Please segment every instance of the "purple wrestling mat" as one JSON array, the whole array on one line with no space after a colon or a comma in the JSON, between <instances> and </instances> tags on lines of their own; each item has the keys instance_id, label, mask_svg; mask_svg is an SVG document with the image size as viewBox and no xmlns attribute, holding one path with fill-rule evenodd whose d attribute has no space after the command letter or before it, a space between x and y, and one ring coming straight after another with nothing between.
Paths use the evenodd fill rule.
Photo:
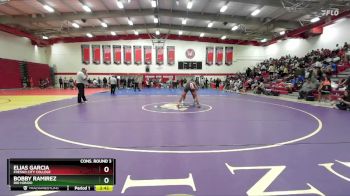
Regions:
<instances>
[{"instance_id":1,"label":"purple wrestling mat","mask_svg":"<svg viewBox=\"0 0 350 196\"><path fill-rule=\"evenodd\" d=\"M116 158L116 185L113 191L103 195L289 195L295 194L308 195L350 195L350 130L347 126L350 118L350 113L341 111L303 104L246 95L200 95L201 108L194 107L190 95L182 107L175 107L179 96L165 95L112 96L106 93L89 97L89 103L77 105L74 99L48 103L33 107L0 113L2 135L1 140L1 195L14 195L26 192L10 192L6 183L6 158L84 158L99 157ZM51 195L96 195L96 192L56 192Z\"/></svg>"}]
</instances>

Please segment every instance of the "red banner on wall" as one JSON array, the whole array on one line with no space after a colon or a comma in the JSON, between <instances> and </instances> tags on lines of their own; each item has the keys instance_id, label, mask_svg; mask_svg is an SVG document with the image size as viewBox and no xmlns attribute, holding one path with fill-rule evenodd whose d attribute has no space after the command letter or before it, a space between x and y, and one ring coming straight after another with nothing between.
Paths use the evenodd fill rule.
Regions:
<instances>
[{"instance_id":1,"label":"red banner on wall","mask_svg":"<svg viewBox=\"0 0 350 196\"><path fill-rule=\"evenodd\" d=\"M228 65L232 65L233 57L233 47L225 47L225 64Z\"/></svg>"},{"instance_id":2,"label":"red banner on wall","mask_svg":"<svg viewBox=\"0 0 350 196\"><path fill-rule=\"evenodd\" d=\"M156 46L156 64L161 65L163 65L164 61L164 47L162 46Z\"/></svg>"},{"instance_id":3,"label":"red banner on wall","mask_svg":"<svg viewBox=\"0 0 350 196\"><path fill-rule=\"evenodd\" d=\"M132 57L130 56L132 55L131 46L123 46L124 54L124 64L128 64L127 65L131 64Z\"/></svg>"},{"instance_id":4,"label":"red banner on wall","mask_svg":"<svg viewBox=\"0 0 350 196\"><path fill-rule=\"evenodd\" d=\"M92 45L93 57L93 63L96 64L100 64L101 62L101 52L100 45Z\"/></svg>"},{"instance_id":5,"label":"red banner on wall","mask_svg":"<svg viewBox=\"0 0 350 196\"><path fill-rule=\"evenodd\" d=\"M85 64L90 64L90 45L81 45L82 59L82 63Z\"/></svg>"},{"instance_id":6,"label":"red banner on wall","mask_svg":"<svg viewBox=\"0 0 350 196\"><path fill-rule=\"evenodd\" d=\"M222 65L223 63L223 47L216 47L215 50L216 61L216 65Z\"/></svg>"},{"instance_id":7,"label":"red banner on wall","mask_svg":"<svg viewBox=\"0 0 350 196\"><path fill-rule=\"evenodd\" d=\"M168 65L174 65L175 63L175 46L167 46L167 61Z\"/></svg>"},{"instance_id":8,"label":"red banner on wall","mask_svg":"<svg viewBox=\"0 0 350 196\"><path fill-rule=\"evenodd\" d=\"M152 62L152 47L150 46L144 46L144 62L146 65L150 65Z\"/></svg>"},{"instance_id":9,"label":"red banner on wall","mask_svg":"<svg viewBox=\"0 0 350 196\"><path fill-rule=\"evenodd\" d=\"M206 47L206 64L209 65L213 65L214 59L214 48L212 47Z\"/></svg>"},{"instance_id":10,"label":"red banner on wall","mask_svg":"<svg viewBox=\"0 0 350 196\"><path fill-rule=\"evenodd\" d=\"M118 64L117 65L121 64L121 46L119 45L113 45L114 62L114 64Z\"/></svg>"},{"instance_id":11,"label":"red banner on wall","mask_svg":"<svg viewBox=\"0 0 350 196\"><path fill-rule=\"evenodd\" d=\"M142 63L142 51L141 46L133 46L134 50L134 63L138 65Z\"/></svg>"},{"instance_id":12,"label":"red banner on wall","mask_svg":"<svg viewBox=\"0 0 350 196\"><path fill-rule=\"evenodd\" d=\"M109 45L104 45L102 46L103 50L103 60L104 64L109 64L107 65L111 64L111 46Z\"/></svg>"}]
</instances>

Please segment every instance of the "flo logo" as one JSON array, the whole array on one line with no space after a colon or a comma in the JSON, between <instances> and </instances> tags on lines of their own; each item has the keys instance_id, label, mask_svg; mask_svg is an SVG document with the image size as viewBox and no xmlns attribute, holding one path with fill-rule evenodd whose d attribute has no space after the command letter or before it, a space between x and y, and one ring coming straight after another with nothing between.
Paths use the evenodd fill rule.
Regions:
<instances>
[{"instance_id":1,"label":"flo logo","mask_svg":"<svg viewBox=\"0 0 350 196\"><path fill-rule=\"evenodd\" d=\"M210 106L205 104L201 104L201 107L198 107L192 103L184 103L179 106L178 106L176 102L164 102L160 103L155 103L149 104L142 106L142 109L146 111L152 112L167 113L191 113L206 112L211 110L213 108Z\"/></svg>"},{"instance_id":2,"label":"flo logo","mask_svg":"<svg viewBox=\"0 0 350 196\"><path fill-rule=\"evenodd\" d=\"M331 8L329 9L321 10L323 16L329 16L327 15L334 16L338 16L339 14L340 13L338 8Z\"/></svg>"}]
</instances>

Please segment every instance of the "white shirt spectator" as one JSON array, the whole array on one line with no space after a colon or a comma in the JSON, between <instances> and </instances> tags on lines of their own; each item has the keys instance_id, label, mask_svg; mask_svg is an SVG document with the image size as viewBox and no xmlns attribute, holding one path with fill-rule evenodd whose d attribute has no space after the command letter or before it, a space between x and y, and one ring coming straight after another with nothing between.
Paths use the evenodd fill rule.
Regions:
<instances>
[{"instance_id":1,"label":"white shirt spectator","mask_svg":"<svg viewBox=\"0 0 350 196\"><path fill-rule=\"evenodd\" d=\"M117 81L118 80L114 77L111 77L110 80L110 84L112 85L116 85Z\"/></svg>"},{"instance_id":2,"label":"white shirt spectator","mask_svg":"<svg viewBox=\"0 0 350 196\"><path fill-rule=\"evenodd\" d=\"M98 82L95 78L93 81L93 85L97 86L98 84Z\"/></svg>"},{"instance_id":3,"label":"white shirt spectator","mask_svg":"<svg viewBox=\"0 0 350 196\"><path fill-rule=\"evenodd\" d=\"M338 57L333 58L333 62L336 62L340 60L340 57L336 56Z\"/></svg>"},{"instance_id":4,"label":"white shirt spectator","mask_svg":"<svg viewBox=\"0 0 350 196\"><path fill-rule=\"evenodd\" d=\"M315 61L317 62L313 65L316 67L322 67L322 63L318 61Z\"/></svg>"}]
</instances>

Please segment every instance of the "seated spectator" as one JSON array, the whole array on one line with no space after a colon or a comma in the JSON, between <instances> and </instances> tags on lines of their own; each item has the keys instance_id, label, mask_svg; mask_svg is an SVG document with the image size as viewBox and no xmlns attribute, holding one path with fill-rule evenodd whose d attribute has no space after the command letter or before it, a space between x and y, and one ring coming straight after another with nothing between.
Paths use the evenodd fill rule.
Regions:
<instances>
[{"instance_id":1,"label":"seated spectator","mask_svg":"<svg viewBox=\"0 0 350 196\"><path fill-rule=\"evenodd\" d=\"M331 81L331 88L337 90L339 89L339 84L337 82L333 81Z\"/></svg>"},{"instance_id":2,"label":"seated spectator","mask_svg":"<svg viewBox=\"0 0 350 196\"><path fill-rule=\"evenodd\" d=\"M254 89L254 93L257 94L265 94L266 93L265 86L263 82L258 82L256 87Z\"/></svg>"},{"instance_id":3,"label":"seated spectator","mask_svg":"<svg viewBox=\"0 0 350 196\"><path fill-rule=\"evenodd\" d=\"M299 96L298 99L303 99L310 95L314 94L312 93L317 89L317 85L314 81L313 83L312 80L308 78L307 80L306 78L306 81L302 86L299 92Z\"/></svg>"},{"instance_id":4,"label":"seated spectator","mask_svg":"<svg viewBox=\"0 0 350 196\"><path fill-rule=\"evenodd\" d=\"M350 76L345 80L344 81L343 85L346 86L346 90L350 90Z\"/></svg>"},{"instance_id":5,"label":"seated spectator","mask_svg":"<svg viewBox=\"0 0 350 196\"><path fill-rule=\"evenodd\" d=\"M336 104L336 108L342 110L349 110L350 108L350 91L348 90L347 89L344 93L344 96L343 97L338 99L340 101L338 102L340 103Z\"/></svg>"},{"instance_id":6,"label":"seated spectator","mask_svg":"<svg viewBox=\"0 0 350 196\"><path fill-rule=\"evenodd\" d=\"M40 79L39 82L39 87L42 88L47 88L49 86L49 82L48 78L44 80Z\"/></svg>"},{"instance_id":7,"label":"seated spectator","mask_svg":"<svg viewBox=\"0 0 350 196\"><path fill-rule=\"evenodd\" d=\"M100 87L99 83L97 82L99 81L94 78L92 82L93 83L93 87L98 88Z\"/></svg>"},{"instance_id":8,"label":"seated spectator","mask_svg":"<svg viewBox=\"0 0 350 196\"><path fill-rule=\"evenodd\" d=\"M329 96L331 92L331 83L329 78L325 76L322 81L319 87L318 92L319 92L318 101L320 101L325 98L327 99L325 100L329 100Z\"/></svg>"},{"instance_id":9,"label":"seated spectator","mask_svg":"<svg viewBox=\"0 0 350 196\"><path fill-rule=\"evenodd\" d=\"M345 91L347 88L346 81L347 80L343 78L338 81L338 85L336 89L336 90Z\"/></svg>"},{"instance_id":10,"label":"seated spectator","mask_svg":"<svg viewBox=\"0 0 350 196\"><path fill-rule=\"evenodd\" d=\"M72 77L70 77L69 81L69 85L70 89L74 89L74 81Z\"/></svg>"}]
</instances>

